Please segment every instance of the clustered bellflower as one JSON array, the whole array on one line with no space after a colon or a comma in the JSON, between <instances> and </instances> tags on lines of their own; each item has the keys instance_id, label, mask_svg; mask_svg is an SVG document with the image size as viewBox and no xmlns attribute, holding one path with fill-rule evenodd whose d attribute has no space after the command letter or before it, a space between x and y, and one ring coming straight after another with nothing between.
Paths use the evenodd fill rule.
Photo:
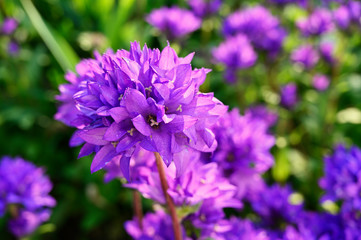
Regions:
<instances>
[{"instance_id":1,"label":"clustered bellflower","mask_svg":"<svg viewBox=\"0 0 361 240\"><path fill-rule=\"evenodd\" d=\"M77 74L70 73L66 76L70 83L60 86L61 94L58 99L63 102L56 117L61 121L78 128L71 142L73 145L85 143L78 156L81 157L96 152L90 170L94 172L102 168L115 157L119 157L124 176L129 180L129 164L131 156L138 145L150 152L159 152L167 166L171 163L174 154L180 152L187 147L201 151L210 152L216 148L217 144L211 126L215 124L218 118L227 111L227 107L214 97L212 93L199 93L199 87L204 81L209 69L192 69L190 62L194 54L191 54L181 59L170 46L165 47L161 52L157 49L152 50L145 46L141 49L139 43L135 42L131 44L130 51L120 50L115 53L109 51L102 56L96 53L96 59L86 59L77 65ZM70 114L74 115L70 123L66 116Z\"/></svg>"},{"instance_id":2,"label":"clustered bellflower","mask_svg":"<svg viewBox=\"0 0 361 240\"><path fill-rule=\"evenodd\" d=\"M33 164L24 160L20 157L12 158L5 156L0 161L0 218L4 215L7 210L9 210L13 218L9 221L9 228L12 233L18 237L22 237L31 234L40 225L49 219L50 215L50 207L54 207L56 203L54 199L49 194L52 188L52 184L49 179L44 173L43 169L37 167Z\"/></svg>"},{"instance_id":3,"label":"clustered bellflower","mask_svg":"<svg viewBox=\"0 0 361 240\"><path fill-rule=\"evenodd\" d=\"M1 26L1 33L5 34L6 35L10 35L15 31L18 26L18 23L16 19L12 18L5 18Z\"/></svg>"},{"instance_id":4,"label":"clustered bellflower","mask_svg":"<svg viewBox=\"0 0 361 240\"><path fill-rule=\"evenodd\" d=\"M289 83L282 86L280 96L281 94L281 100L280 104L286 108L292 109L290 108L292 108L296 105L298 101L297 92L297 85L294 83Z\"/></svg>"},{"instance_id":5,"label":"clustered bellflower","mask_svg":"<svg viewBox=\"0 0 361 240\"><path fill-rule=\"evenodd\" d=\"M312 84L313 86L316 90L321 91L325 91L328 87L330 83L330 81L327 76L321 74L317 74L313 77Z\"/></svg>"},{"instance_id":6,"label":"clustered bellflower","mask_svg":"<svg viewBox=\"0 0 361 240\"><path fill-rule=\"evenodd\" d=\"M125 228L128 234L135 240L151 240L155 239L160 240L174 240L174 235L172 227L172 222L171 217L161 210L159 209L152 213L147 213L142 220L143 224L142 228L140 227L138 219L134 219L125 223ZM182 234L185 240L192 240L186 237L185 231L182 227Z\"/></svg>"},{"instance_id":7,"label":"clustered bellflower","mask_svg":"<svg viewBox=\"0 0 361 240\"><path fill-rule=\"evenodd\" d=\"M260 175L269 169L273 164L274 160L270 150L275 143L275 139L272 135L268 133L269 127L274 123L275 119L270 118L268 112L262 108L264 118L260 118L260 113L256 113L255 110L246 112L244 116L240 115L238 109L233 109L232 111L224 115L213 128L218 144L217 148L211 155L207 154L202 155L205 162L217 162L224 177L229 179L231 183L237 186L237 196L242 199L245 195L250 196L253 191L261 190L263 185Z\"/></svg>"},{"instance_id":8,"label":"clustered bellflower","mask_svg":"<svg viewBox=\"0 0 361 240\"><path fill-rule=\"evenodd\" d=\"M300 46L291 53L291 60L295 63L300 65L304 68L308 70L314 67L317 63L319 59L319 56L318 52L310 45L306 44Z\"/></svg>"},{"instance_id":9,"label":"clustered bellflower","mask_svg":"<svg viewBox=\"0 0 361 240\"><path fill-rule=\"evenodd\" d=\"M225 64L227 68L226 70L225 77L229 82L236 82L237 78L237 70L248 68L254 65L257 59L257 56L248 40L246 36L242 34L238 34L238 35L228 38L216 48L212 52L214 59L218 62Z\"/></svg>"},{"instance_id":10,"label":"clustered bellflower","mask_svg":"<svg viewBox=\"0 0 361 240\"><path fill-rule=\"evenodd\" d=\"M196 15L200 17L204 17L208 15L210 15L217 12L221 6L222 2L222 0L188 0L188 3L192 10Z\"/></svg>"},{"instance_id":11,"label":"clustered bellflower","mask_svg":"<svg viewBox=\"0 0 361 240\"><path fill-rule=\"evenodd\" d=\"M325 33L328 32L333 29L333 22L332 15L330 11L326 9L319 8L315 10L314 11L308 18L297 21L297 25L300 30L304 36L317 36Z\"/></svg>"},{"instance_id":12,"label":"clustered bellflower","mask_svg":"<svg viewBox=\"0 0 361 240\"><path fill-rule=\"evenodd\" d=\"M361 19L360 21L361 15L361 3L358 1L347 1L333 12L333 16L336 23L339 28L343 29L347 29L351 24L352 23L356 25L361 26Z\"/></svg>"},{"instance_id":13,"label":"clustered bellflower","mask_svg":"<svg viewBox=\"0 0 361 240\"><path fill-rule=\"evenodd\" d=\"M321 188L325 190L325 194L321 200L323 201L329 200L334 202L341 201L341 208L340 212L341 220L344 224L343 229L346 239L358 239L361 233L361 231L359 227L361 223L360 210L361 212L361 151L358 147L354 146L348 149L343 145L336 146L332 155L325 157L325 174L323 178L321 178L319 183Z\"/></svg>"},{"instance_id":14,"label":"clustered bellflower","mask_svg":"<svg viewBox=\"0 0 361 240\"><path fill-rule=\"evenodd\" d=\"M248 37L248 38L255 48L265 51L273 55L278 53L282 48L283 41L286 35L285 30L281 26L279 20L274 16L265 8L261 6L256 6L241 10L233 13L226 18L223 25L223 34L226 36L237 35L235 34L241 33Z\"/></svg>"},{"instance_id":15,"label":"clustered bellflower","mask_svg":"<svg viewBox=\"0 0 361 240\"><path fill-rule=\"evenodd\" d=\"M165 33L165 34L169 40L182 37L200 28L202 21L199 17L195 16L191 11L174 6L169 8L165 7L158 9L153 10L146 18L147 22L152 25L159 30Z\"/></svg>"}]
</instances>

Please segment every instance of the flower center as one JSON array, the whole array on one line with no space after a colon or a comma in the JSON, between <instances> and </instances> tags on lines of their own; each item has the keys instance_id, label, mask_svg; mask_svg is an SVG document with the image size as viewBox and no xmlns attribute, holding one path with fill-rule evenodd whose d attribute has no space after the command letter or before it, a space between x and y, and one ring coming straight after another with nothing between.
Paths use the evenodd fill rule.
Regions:
<instances>
[{"instance_id":1,"label":"flower center","mask_svg":"<svg viewBox=\"0 0 361 240\"><path fill-rule=\"evenodd\" d=\"M150 126L155 129L158 129L159 128L159 124L156 120L156 117L152 115L148 115L147 121Z\"/></svg>"}]
</instances>

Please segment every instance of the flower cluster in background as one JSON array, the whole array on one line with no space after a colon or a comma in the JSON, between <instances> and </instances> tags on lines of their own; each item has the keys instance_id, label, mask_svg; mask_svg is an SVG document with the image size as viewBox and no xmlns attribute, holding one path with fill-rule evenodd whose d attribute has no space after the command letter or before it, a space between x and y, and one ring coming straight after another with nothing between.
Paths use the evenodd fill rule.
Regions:
<instances>
[{"instance_id":1,"label":"flower cluster in background","mask_svg":"<svg viewBox=\"0 0 361 240\"><path fill-rule=\"evenodd\" d=\"M13 55L17 55L19 51L19 46L13 35L18 26L18 23L16 19L12 18L6 18L1 22L0 29L0 36L3 35L2 38L8 38L7 41L7 50L8 54Z\"/></svg>"},{"instance_id":2,"label":"flower cluster in background","mask_svg":"<svg viewBox=\"0 0 361 240\"><path fill-rule=\"evenodd\" d=\"M30 234L37 229L38 226L49 219L51 213L50 208L54 207L56 203L55 199L49 195L49 193L53 186L48 177L44 174L44 170L35 166L31 163L26 161L19 157L13 158L5 156L0 161L0 217L3 217L8 211L11 216L11 218L8 223L10 231L17 237L22 237Z\"/></svg>"}]
</instances>

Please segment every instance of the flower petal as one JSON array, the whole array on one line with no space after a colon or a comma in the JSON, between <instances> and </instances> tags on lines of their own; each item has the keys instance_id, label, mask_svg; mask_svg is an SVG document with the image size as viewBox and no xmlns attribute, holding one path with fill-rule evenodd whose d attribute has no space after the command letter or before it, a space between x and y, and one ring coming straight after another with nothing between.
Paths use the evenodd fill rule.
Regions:
<instances>
[{"instance_id":1,"label":"flower petal","mask_svg":"<svg viewBox=\"0 0 361 240\"><path fill-rule=\"evenodd\" d=\"M142 134L146 136L150 136L152 131L152 129L148 123L145 120L142 115L139 114L138 116L132 119L133 124L136 129Z\"/></svg>"},{"instance_id":2,"label":"flower petal","mask_svg":"<svg viewBox=\"0 0 361 240\"><path fill-rule=\"evenodd\" d=\"M109 144L104 146L96 153L96 154L92 162L91 167L91 173L93 173L103 168L113 157L117 155L117 154L113 145Z\"/></svg>"},{"instance_id":3,"label":"flower petal","mask_svg":"<svg viewBox=\"0 0 361 240\"><path fill-rule=\"evenodd\" d=\"M88 143L96 145L105 145L109 143L109 142L103 139L103 137L107 129L108 128L104 127L102 128L96 128L88 130L83 130L78 133L78 136Z\"/></svg>"}]
</instances>

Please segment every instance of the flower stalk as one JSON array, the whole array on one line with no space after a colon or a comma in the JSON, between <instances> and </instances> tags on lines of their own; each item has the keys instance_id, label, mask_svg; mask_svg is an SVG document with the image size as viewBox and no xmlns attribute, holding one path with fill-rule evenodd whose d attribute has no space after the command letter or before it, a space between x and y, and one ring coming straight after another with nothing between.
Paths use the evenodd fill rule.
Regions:
<instances>
[{"instance_id":1,"label":"flower stalk","mask_svg":"<svg viewBox=\"0 0 361 240\"><path fill-rule=\"evenodd\" d=\"M140 229L143 229L143 214L142 209L141 196L139 192L135 190L133 192L133 203L134 213L138 221L138 222Z\"/></svg>"},{"instance_id":2,"label":"flower stalk","mask_svg":"<svg viewBox=\"0 0 361 240\"><path fill-rule=\"evenodd\" d=\"M182 237L180 223L177 216L176 209L174 203L172 199L167 192L168 188L168 184L166 178L165 172L163 166L163 161L159 153L155 152L154 154L156 159L156 163L161 183L161 185L165 198L168 209L171 216L173 227L174 232L175 240L182 240Z\"/></svg>"}]
</instances>

